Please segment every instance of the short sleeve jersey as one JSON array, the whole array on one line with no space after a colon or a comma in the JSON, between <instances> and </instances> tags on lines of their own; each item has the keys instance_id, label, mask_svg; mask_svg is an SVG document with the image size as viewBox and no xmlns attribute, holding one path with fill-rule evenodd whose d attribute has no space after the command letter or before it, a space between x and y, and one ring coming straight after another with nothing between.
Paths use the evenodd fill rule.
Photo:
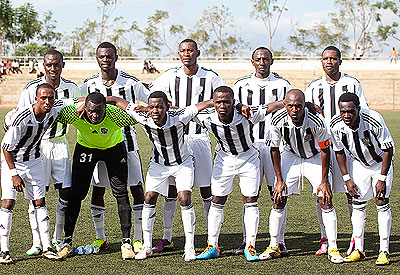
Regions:
<instances>
[{"instance_id":1,"label":"short sleeve jersey","mask_svg":"<svg viewBox=\"0 0 400 275\"><path fill-rule=\"evenodd\" d=\"M366 99L360 83L357 79L348 75L342 72L339 80L334 84L327 83L325 75L314 80L310 83L306 89L305 96L305 100L316 104L321 107L324 115L326 125L329 127L331 118L336 114L339 113L338 101L340 96L344 93L348 92L355 93L359 97L360 101L360 105L364 108L368 108L367 100Z\"/></svg>"},{"instance_id":2,"label":"short sleeve jersey","mask_svg":"<svg viewBox=\"0 0 400 275\"><path fill-rule=\"evenodd\" d=\"M177 67L169 69L162 75L152 82L149 87L152 92L157 91L162 91L167 94L168 97L171 101L172 105L182 108L213 98L213 91L218 87L226 85L220 76L212 70L199 66L195 75L191 76L185 74L183 65ZM206 134L207 132L194 122L190 122L186 128L184 133L191 134Z\"/></svg>"},{"instance_id":3,"label":"short sleeve jersey","mask_svg":"<svg viewBox=\"0 0 400 275\"><path fill-rule=\"evenodd\" d=\"M355 130L353 130L345 124L339 115L334 116L331 121L331 129L330 129L333 147L334 151L340 151L344 149L350 153L353 157L359 161L365 166L370 166L374 164L382 162L383 150L393 147L394 149L394 141L381 115L373 110L365 109L361 109L359 113L360 117L359 127Z\"/></svg>"},{"instance_id":4,"label":"short sleeve jersey","mask_svg":"<svg viewBox=\"0 0 400 275\"><path fill-rule=\"evenodd\" d=\"M316 115L312 114L306 107L305 110L303 124L299 126L294 125L286 110L287 109L282 109L277 112L272 119L271 124L271 128L268 140L268 145L272 147L279 147L282 138L284 142L284 150L289 151L298 156L305 159L309 158L319 153L321 148L322 149L328 148L330 144L326 125L322 116L318 114Z\"/></svg>"},{"instance_id":5,"label":"short sleeve jersey","mask_svg":"<svg viewBox=\"0 0 400 275\"><path fill-rule=\"evenodd\" d=\"M105 117L99 124L91 124L86 118L80 119L78 116L77 111L78 103L66 107L60 114L57 119L57 121L67 124L71 124L78 129L77 142L81 145L89 148L102 149L102 150L110 148L123 141L124 139L121 128L130 125L136 124L136 121L123 110L113 105L106 105Z\"/></svg>"},{"instance_id":6,"label":"short sleeve jersey","mask_svg":"<svg viewBox=\"0 0 400 275\"><path fill-rule=\"evenodd\" d=\"M157 126L147 112L133 112L134 104L128 104L126 111L142 125L152 144L152 161L167 166L182 164L191 153L191 151L188 146L184 141L184 129L191 119L199 112L195 105L180 109L167 111L167 116L166 123L162 126Z\"/></svg>"},{"instance_id":7,"label":"short sleeve jersey","mask_svg":"<svg viewBox=\"0 0 400 275\"><path fill-rule=\"evenodd\" d=\"M280 77L276 77L271 72L268 77L264 79L257 78L254 73L242 77L238 79L233 87L234 95L236 100L245 105L259 105L266 104L284 99L285 95L291 89L291 85L287 80ZM267 116L266 121L262 121L253 127L253 132L256 142L265 142L269 127L272 114Z\"/></svg>"},{"instance_id":8,"label":"short sleeve jersey","mask_svg":"<svg viewBox=\"0 0 400 275\"><path fill-rule=\"evenodd\" d=\"M36 90L37 86L41 84L46 83L45 76L44 76L29 82L21 93L17 108L22 108L35 103ZM69 80L65 79L61 77L60 80L59 86L56 88L55 99L60 99L77 98L82 96L80 90L75 83ZM43 137L44 139L48 139L60 137L64 136L68 132L68 127L66 124L56 123L52 125L52 127L47 130Z\"/></svg>"}]
</instances>

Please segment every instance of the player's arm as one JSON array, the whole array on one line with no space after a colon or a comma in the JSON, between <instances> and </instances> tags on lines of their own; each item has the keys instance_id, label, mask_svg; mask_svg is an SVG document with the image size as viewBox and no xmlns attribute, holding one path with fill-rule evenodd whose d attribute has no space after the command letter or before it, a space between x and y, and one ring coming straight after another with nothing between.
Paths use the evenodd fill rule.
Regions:
<instances>
[{"instance_id":1,"label":"player's arm","mask_svg":"<svg viewBox=\"0 0 400 275\"><path fill-rule=\"evenodd\" d=\"M268 102L267 114L269 114L277 111L283 108L284 107L283 100L278 101L269 103Z\"/></svg>"},{"instance_id":2,"label":"player's arm","mask_svg":"<svg viewBox=\"0 0 400 275\"><path fill-rule=\"evenodd\" d=\"M106 98L106 102L107 104L111 104L116 106L122 109L122 110L126 110L126 109L130 102L122 98L113 96L107 96Z\"/></svg>"},{"instance_id":3,"label":"player's arm","mask_svg":"<svg viewBox=\"0 0 400 275\"><path fill-rule=\"evenodd\" d=\"M281 155L279 149L279 147L271 147L270 151L273 165L276 178L276 181L274 189L273 198L275 204L277 204L282 201L284 196L287 196L287 187L283 179L281 171Z\"/></svg>"},{"instance_id":4,"label":"player's arm","mask_svg":"<svg viewBox=\"0 0 400 275\"><path fill-rule=\"evenodd\" d=\"M208 99L210 100L203 101L196 104L195 105L197 108L199 112L207 108L213 107L214 106L213 99Z\"/></svg>"},{"instance_id":5,"label":"player's arm","mask_svg":"<svg viewBox=\"0 0 400 275\"><path fill-rule=\"evenodd\" d=\"M15 166L13 152L8 151L3 148L3 152L5 160L10 170L12 177L13 185L17 192L22 192L25 185L22 179L17 173Z\"/></svg>"},{"instance_id":6,"label":"player's arm","mask_svg":"<svg viewBox=\"0 0 400 275\"><path fill-rule=\"evenodd\" d=\"M322 174L322 178L321 183L318 187L317 190L317 195L321 192L323 197L322 197L324 204L329 205L332 203L332 196L331 187L328 178L329 167L330 159L330 155L329 140L327 140L327 147L323 148L321 148L321 154Z\"/></svg>"}]
</instances>

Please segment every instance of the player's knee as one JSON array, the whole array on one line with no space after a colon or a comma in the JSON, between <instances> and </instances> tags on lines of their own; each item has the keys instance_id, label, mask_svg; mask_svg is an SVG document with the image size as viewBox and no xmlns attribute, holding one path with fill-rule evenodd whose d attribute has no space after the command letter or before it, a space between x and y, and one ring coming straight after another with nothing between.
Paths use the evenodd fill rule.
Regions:
<instances>
[{"instance_id":1,"label":"player's knee","mask_svg":"<svg viewBox=\"0 0 400 275\"><path fill-rule=\"evenodd\" d=\"M287 197L283 197L281 201L275 202L273 204L273 208L276 209L283 209L286 205L287 201Z\"/></svg>"},{"instance_id":2,"label":"player's knee","mask_svg":"<svg viewBox=\"0 0 400 275\"><path fill-rule=\"evenodd\" d=\"M216 204L224 205L227 199L227 196L213 196L212 202Z\"/></svg>"},{"instance_id":3,"label":"player's knee","mask_svg":"<svg viewBox=\"0 0 400 275\"><path fill-rule=\"evenodd\" d=\"M203 199L206 199L212 196L211 191L211 186L206 186L208 187L200 187L200 192Z\"/></svg>"},{"instance_id":4,"label":"player's knee","mask_svg":"<svg viewBox=\"0 0 400 275\"><path fill-rule=\"evenodd\" d=\"M13 210L15 206L15 200L9 199L3 199L2 202L2 208L10 210Z\"/></svg>"},{"instance_id":5,"label":"player's knee","mask_svg":"<svg viewBox=\"0 0 400 275\"><path fill-rule=\"evenodd\" d=\"M130 189L134 200L134 204L143 204L144 200L144 194L142 185L138 185L136 186L131 186Z\"/></svg>"},{"instance_id":6,"label":"player's knee","mask_svg":"<svg viewBox=\"0 0 400 275\"><path fill-rule=\"evenodd\" d=\"M59 194L60 198L66 201L68 201L69 198L70 188L63 188L59 190Z\"/></svg>"},{"instance_id":7,"label":"player's knee","mask_svg":"<svg viewBox=\"0 0 400 275\"><path fill-rule=\"evenodd\" d=\"M376 206L383 206L389 203L389 198L375 198L376 202Z\"/></svg>"},{"instance_id":8,"label":"player's knee","mask_svg":"<svg viewBox=\"0 0 400 275\"><path fill-rule=\"evenodd\" d=\"M243 203L252 203L257 202L258 197L256 196L251 197L243 196Z\"/></svg>"},{"instance_id":9,"label":"player's knee","mask_svg":"<svg viewBox=\"0 0 400 275\"><path fill-rule=\"evenodd\" d=\"M187 206L191 204L191 192L189 191L182 191L178 193L178 197L180 205L183 206Z\"/></svg>"},{"instance_id":10,"label":"player's knee","mask_svg":"<svg viewBox=\"0 0 400 275\"><path fill-rule=\"evenodd\" d=\"M331 201L331 203L326 203L324 202L322 197L320 197L319 196L318 201L322 209L326 210L331 209L333 205Z\"/></svg>"},{"instance_id":11,"label":"player's knee","mask_svg":"<svg viewBox=\"0 0 400 275\"><path fill-rule=\"evenodd\" d=\"M37 207L41 207L45 206L45 198L39 198L41 199L34 200L32 201L34 206Z\"/></svg>"},{"instance_id":12,"label":"player's knee","mask_svg":"<svg viewBox=\"0 0 400 275\"><path fill-rule=\"evenodd\" d=\"M157 201L158 195L158 193L156 192L149 191L151 192L146 192L145 197L145 202L146 204L155 205Z\"/></svg>"}]
</instances>

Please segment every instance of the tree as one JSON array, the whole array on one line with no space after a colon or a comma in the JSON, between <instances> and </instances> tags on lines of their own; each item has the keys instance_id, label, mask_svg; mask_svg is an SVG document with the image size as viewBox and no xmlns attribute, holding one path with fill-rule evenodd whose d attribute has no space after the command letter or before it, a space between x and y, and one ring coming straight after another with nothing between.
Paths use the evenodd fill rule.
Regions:
<instances>
[{"instance_id":1,"label":"tree","mask_svg":"<svg viewBox=\"0 0 400 275\"><path fill-rule=\"evenodd\" d=\"M4 47L3 47L5 40L5 36L7 31L12 25L14 12L10 2L10 0L0 0L0 55L5 53L4 52Z\"/></svg>"},{"instance_id":2,"label":"tree","mask_svg":"<svg viewBox=\"0 0 400 275\"><path fill-rule=\"evenodd\" d=\"M56 25L57 21L53 18L53 13L52 11L48 11L44 13L44 18L42 22L41 23L41 27L42 25L39 35L39 40L43 43L42 46L48 49L55 49L58 45L61 40L62 36L61 32L56 32Z\"/></svg>"},{"instance_id":3,"label":"tree","mask_svg":"<svg viewBox=\"0 0 400 275\"><path fill-rule=\"evenodd\" d=\"M93 21L88 20L90 19L86 19L86 20L81 27L77 27L76 29L72 31L72 34L68 37L72 45L71 44L72 47L71 52L73 56L83 56L83 52L86 48L87 49L93 50L92 42L96 36L96 32L95 31L98 26L98 24L95 20Z\"/></svg>"},{"instance_id":4,"label":"tree","mask_svg":"<svg viewBox=\"0 0 400 275\"><path fill-rule=\"evenodd\" d=\"M282 13L287 10L286 6L287 0L280 1L278 6L278 0L251 0L253 7L251 14L253 18L262 20L265 27L267 31L269 47L272 51L272 41L277 29Z\"/></svg>"},{"instance_id":5,"label":"tree","mask_svg":"<svg viewBox=\"0 0 400 275\"><path fill-rule=\"evenodd\" d=\"M376 19L379 23L380 24L377 29L377 36L381 39L385 41L390 37L398 41L400 41L400 37L398 33L398 26L399 26L398 22L392 22L391 24L385 25L383 24L381 14L378 14L378 16ZM385 1L380 1L375 4L378 9L387 10L391 11L399 20L400 18L400 0L396 0L392 1L388 0L383 0Z\"/></svg>"},{"instance_id":6,"label":"tree","mask_svg":"<svg viewBox=\"0 0 400 275\"><path fill-rule=\"evenodd\" d=\"M118 2L118 0L98 0L99 3L100 1L100 5L98 8L101 12L102 15L101 20L99 26L99 34L98 41L99 43L103 42L106 35L105 32L106 26L109 19L111 15L115 9Z\"/></svg>"},{"instance_id":7,"label":"tree","mask_svg":"<svg viewBox=\"0 0 400 275\"><path fill-rule=\"evenodd\" d=\"M301 56L305 56L309 54L314 51L317 47L314 41L313 42L312 32L311 30L303 29L298 28L297 25L292 24L292 29L293 35L289 36L288 41L291 44L295 47L296 51L299 51Z\"/></svg>"},{"instance_id":8,"label":"tree","mask_svg":"<svg viewBox=\"0 0 400 275\"><path fill-rule=\"evenodd\" d=\"M107 36L109 41L113 43L117 48L120 56L130 56L134 55L133 50L133 46L139 41L140 35L139 28L136 21L133 21L130 25L121 17L116 17L113 21L113 29L111 33Z\"/></svg>"}]
</instances>

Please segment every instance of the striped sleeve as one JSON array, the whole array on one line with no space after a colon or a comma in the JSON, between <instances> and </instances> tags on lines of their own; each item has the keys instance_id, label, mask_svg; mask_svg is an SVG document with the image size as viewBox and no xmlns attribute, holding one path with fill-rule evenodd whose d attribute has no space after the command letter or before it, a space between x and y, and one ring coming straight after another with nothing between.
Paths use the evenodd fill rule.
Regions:
<instances>
[{"instance_id":1,"label":"striped sleeve","mask_svg":"<svg viewBox=\"0 0 400 275\"><path fill-rule=\"evenodd\" d=\"M13 126L9 127L7 132L5 134L2 141L2 148L7 151L11 151L15 149L15 147L21 138L22 134L21 130L23 127L22 128L20 123L18 126Z\"/></svg>"},{"instance_id":2,"label":"striped sleeve","mask_svg":"<svg viewBox=\"0 0 400 275\"><path fill-rule=\"evenodd\" d=\"M343 150L345 147L339 135L339 132L334 129L336 128L330 128L330 132L331 140L333 148L333 150L337 152Z\"/></svg>"}]
</instances>

